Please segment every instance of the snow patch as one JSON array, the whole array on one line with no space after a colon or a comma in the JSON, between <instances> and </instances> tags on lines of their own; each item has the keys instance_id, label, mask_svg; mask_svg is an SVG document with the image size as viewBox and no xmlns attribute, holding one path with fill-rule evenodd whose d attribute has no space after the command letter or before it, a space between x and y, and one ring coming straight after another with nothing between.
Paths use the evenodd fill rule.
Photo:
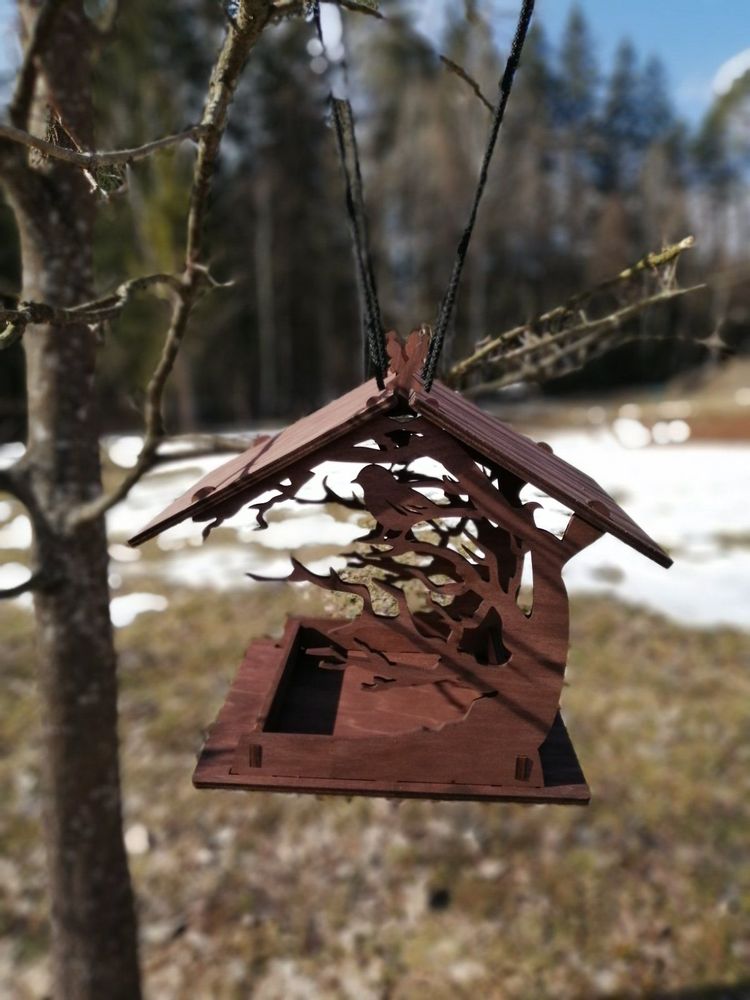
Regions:
<instances>
[{"instance_id":1,"label":"snow patch","mask_svg":"<svg viewBox=\"0 0 750 1000\"><path fill-rule=\"evenodd\" d=\"M20 514L0 530L0 548L13 549L28 549L32 541L32 532L30 520L26 515Z\"/></svg>"},{"instance_id":2,"label":"snow patch","mask_svg":"<svg viewBox=\"0 0 750 1000\"><path fill-rule=\"evenodd\" d=\"M143 592L141 593L133 593L112 599L110 603L110 614L113 625L118 628L130 625L138 615L147 612L162 612L168 607L168 600L165 596Z\"/></svg>"}]
</instances>

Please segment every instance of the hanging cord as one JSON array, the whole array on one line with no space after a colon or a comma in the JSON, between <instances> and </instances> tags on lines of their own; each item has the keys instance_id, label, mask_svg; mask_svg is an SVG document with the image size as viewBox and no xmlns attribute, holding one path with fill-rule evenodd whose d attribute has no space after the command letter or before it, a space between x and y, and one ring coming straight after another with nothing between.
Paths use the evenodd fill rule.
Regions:
<instances>
[{"instance_id":1,"label":"hanging cord","mask_svg":"<svg viewBox=\"0 0 750 1000\"><path fill-rule=\"evenodd\" d=\"M355 257L361 317L362 317L365 377L374 374L378 387L383 389L388 366L385 337L379 304L370 248L361 171L351 103L346 99L336 98L331 90L329 97L338 153L345 184L345 200ZM320 0L313 0L306 7L314 23L320 45L325 50L320 18Z\"/></svg>"},{"instance_id":2,"label":"hanging cord","mask_svg":"<svg viewBox=\"0 0 750 1000\"><path fill-rule=\"evenodd\" d=\"M368 232L364 207L362 183L351 107L349 101L331 97L330 101L339 154L345 181L346 205L354 246L363 323L370 364L378 385L382 390L387 369L386 345L369 247Z\"/></svg>"},{"instance_id":3,"label":"hanging cord","mask_svg":"<svg viewBox=\"0 0 750 1000\"><path fill-rule=\"evenodd\" d=\"M515 35L499 87L499 98L494 113L468 222L459 241L450 280L439 309L434 331L422 371L422 377L426 392L431 389L454 308L463 268L478 212L479 205L485 188L490 164L521 55L529 24L534 8L534 0L523 0Z\"/></svg>"}]
</instances>

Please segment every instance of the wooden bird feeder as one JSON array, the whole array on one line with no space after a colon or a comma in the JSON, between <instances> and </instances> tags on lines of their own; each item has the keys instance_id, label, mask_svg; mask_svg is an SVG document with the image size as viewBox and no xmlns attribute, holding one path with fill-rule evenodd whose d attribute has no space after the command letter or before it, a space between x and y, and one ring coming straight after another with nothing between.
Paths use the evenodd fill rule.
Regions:
<instances>
[{"instance_id":1,"label":"wooden bird feeder","mask_svg":"<svg viewBox=\"0 0 750 1000\"><path fill-rule=\"evenodd\" d=\"M561 569L572 556L607 532L667 568L672 560L594 480L436 381L427 393L419 376L427 339L415 331L404 346L394 333L388 336L390 370L382 391L371 380L277 434L257 441L251 448L203 478L131 540L135 546L188 518L215 526L249 505L261 530L270 507L297 497L322 462L342 463L352 488L337 493L325 482L320 504L339 504L372 517L342 571L319 576L295 561L289 579L355 595L363 607L354 619L289 619L281 641L253 641L201 753L194 776L195 786L450 799L519 800L529 802L587 803L590 794L559 711L569 637L568 602ZM572 512L561 538L537 524L534 511L541 505L520 498L527 483ZM519 604L522 569L529 559L534 580L531 611Z\"/></svg>"}]
</instances>

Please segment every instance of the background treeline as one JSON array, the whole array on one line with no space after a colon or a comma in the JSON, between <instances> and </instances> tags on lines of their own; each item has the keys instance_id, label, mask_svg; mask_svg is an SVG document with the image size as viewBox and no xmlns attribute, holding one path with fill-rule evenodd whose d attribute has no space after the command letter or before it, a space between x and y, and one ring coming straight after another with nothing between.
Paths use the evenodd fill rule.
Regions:
<instances>
[{"instance_id":1,"label":"background treeline","mask_svg":"<svg viewBox=\"0 0 750 1000\"><path fill-rule=\"evenodd\" d=\"M620 348L549 390L600 390L608 386L662 380L705 359L705 351L689 339L708 336L719 322L724 339L736 348L746 336L750 304L745 275L750 217L748 194L750 73L717 102L697 129L690 130L675 114L662 64L623 41L611 65L601 66L585 18L574 8L559 44L551 46L539 21L531 32L482 210L460 299L450 354L460 358L476 340L518 323L609 276L649 251L694 231L699 245L680 266L684 283L710 278L709 288L639 320L670 339L645 340ZM325 108L331 73L316 50L311 27L296 18L267 31L243 79L213 197L210 238L215 275L236 285L205 298L182 353L170 400L173 430L281 418L311 409L359 380L362 366L356 291L340 172ZM382 3L387 20L345 15L350 87L355 106L380 292L386 325L404 331L434 318L469 205L488 125L488 112L465 84L444 67L439 51L467 69L493 101L504 54L472 5L457 5L436 42L416 33L407 2ZM123 6L116 40L103 51L97 72L99 146L133 145L198 120L210 59L226 15L215 0L133 0ZM129 172L125 191L101 207L97 251L98 283L103 290L131 275L180 267L192 150L183 148L161 154ZM142 297L110 332L102 354L105 427L133 427L166 323L166 303ZM23 431L21 351L5 354L0 370L0 437L16 437ZM8 209L0 208L0 293L17 292L17 249Z\"/></svg>"}]
</instances>

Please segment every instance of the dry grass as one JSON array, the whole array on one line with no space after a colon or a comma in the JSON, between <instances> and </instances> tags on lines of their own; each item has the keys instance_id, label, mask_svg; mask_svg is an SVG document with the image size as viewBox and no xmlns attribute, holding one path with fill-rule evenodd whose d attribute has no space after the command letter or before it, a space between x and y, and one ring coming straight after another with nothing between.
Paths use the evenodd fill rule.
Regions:
<instances>
[{"instance_id":1,"label":"dry grass","mask_svg":"<svg viewBox=\"0 0 750 1000\"><path fill-rule=\"evenodd\" d=\"M200 599L194 592L173 592L167 613L143 616L121 633L122 729L127 825L144 824L151 848L132 860L141 918L146 979L152 998L395 998L565 998L671 996L750 996L750 640L740 633L685 631L644 613L601 602L574 602L573 650L563 710L595 797L589 808L382 801L194 791L189 781L203 727L214 717L247 640L279 625L296 598L282 586ZM38 717L33 682L31 620L25 613L4 608L0 704L0 865L0 994L25 998L43 993L46 940L44 877L38 833Z\"/></svg>"}]
</instances>

